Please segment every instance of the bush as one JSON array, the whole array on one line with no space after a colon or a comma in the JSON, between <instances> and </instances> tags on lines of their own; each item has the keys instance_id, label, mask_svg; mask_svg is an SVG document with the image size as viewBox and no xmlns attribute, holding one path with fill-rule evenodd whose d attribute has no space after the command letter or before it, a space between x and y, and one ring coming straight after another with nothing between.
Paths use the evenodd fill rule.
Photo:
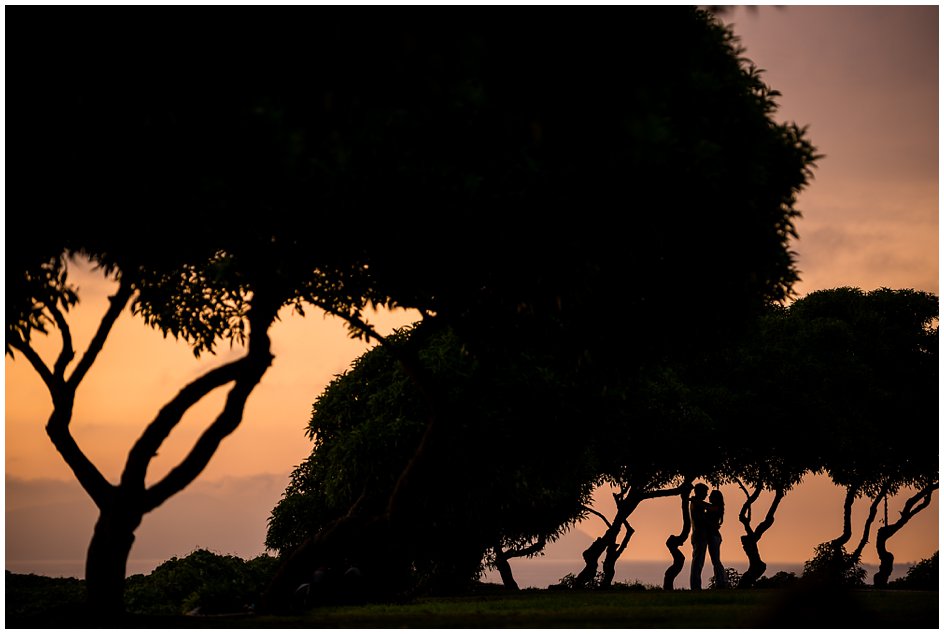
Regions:
<instances>
[{"instance_id":1,"label":"bush","mask_svg":"<svg viewBox=\"0 0 944 634\"><path fill-rule=\"evenodd\" d=\"M726 568L724 572L726 577L726 585L723 587L730 588L737 588L741 577L740 573L735 568ZM712 576L708 584L709 589L717 589L719 586L715 576Z\"/></svg>"},{"instance_id":2,"label":"bush","mask_svg":"<svg viewBox=\"0 0 944 634\"><path fill-rule=\"evenodd\" d=\"M807 581L811 581L821 585L832 587L854 587L863 586L866 572L859 564L858 559L846 552L844 547L834 547L831 542L825 542L816 546L813 558L805 562L802 578Z\"/></svg>"},{"instance_id":3,"label":"bush","mask_svg":"<svg viewBox=\"0 0 944 634\"><path fill-rule=\"evenodd\" d=\"M74 578L53 578L32 574L18 574L5 571L5 603L4 612L6 617L30 617L71 610L81 610L86 600L85 581Z\"/></svg>"},{"instance_id":4,"label":"bush","mask_svg":"<svg viewBox=\"0 0 944 634\"><path fill-rule=\"evenodd\" d=\"M924 559L910 567L906 575L902 578L889 583L889 587L902 589L923 590L933 590L935 591L939 589L939 572L938 557L939 553L935 552L930 558Z\"/></svg>"},{"instance_id":5,"label":"bush","mask_svg":"<svg viewBox=\"0 0 944 634\"><path fill-rule=\"evenodd\" d=\"M782 571L779 571L771 577L763 576L754 583L754 588L775 589L790 587L797 583L799 579L795 573Z\"/></svg>"},{"instance_id":6,"label":"bush","mask_svg":"<svg viewBox=\"0 0 944 634\"><path fill-rule=\"evenodd\" d=\"M126 607L131 612L159 615L170 615L187 613L198 609L200 613L207 614L247 611L251 609L274 573L275 559L264 555L248 561L234 556L216 554L202 548L181 559L174 557L160 565L149 575L134 575L127 580L125 593Z\"/></svg>"}]
</instances>

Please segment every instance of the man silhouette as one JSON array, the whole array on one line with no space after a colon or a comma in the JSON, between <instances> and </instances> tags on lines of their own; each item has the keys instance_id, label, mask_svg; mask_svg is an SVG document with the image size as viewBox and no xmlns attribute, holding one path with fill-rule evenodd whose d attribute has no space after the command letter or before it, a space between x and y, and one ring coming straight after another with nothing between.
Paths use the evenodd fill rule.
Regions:
<instances>
[{"instance_id":1,"label":"man silhouette","mask_svg":"<svg viewBox=\"0 0 944 634\"><path fill-rule=\"evenodd\" d=\"M693 496L690 500L690 511L692 526L692 544L693 550L690 581L691 590L701 590L701 579L711 528L711 519L709 515L709 507L706 501L709 487L703 483L698 483L693 486Z\"/></svg>"}]
</instances>

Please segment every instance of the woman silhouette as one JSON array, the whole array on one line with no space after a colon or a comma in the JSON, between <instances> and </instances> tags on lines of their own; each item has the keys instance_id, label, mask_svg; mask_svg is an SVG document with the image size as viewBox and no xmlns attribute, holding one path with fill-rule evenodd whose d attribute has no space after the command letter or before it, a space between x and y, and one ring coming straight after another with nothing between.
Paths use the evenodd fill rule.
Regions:
<instances>
[{"instance_id":1,"label":"woman silhouette","mask_svg":"<svg viewBox=\"0 0 944 634\"><path fill-rule=\"evenodd\" d=\"M720 528L723 522L724 508L724 502L723 495L720 490L716 489L710 493L706 507L707 547L714 571L715 588L727 588L727 580L724 566L721 562L720 554L721 538Z\"/></svg>"}]
</instances>

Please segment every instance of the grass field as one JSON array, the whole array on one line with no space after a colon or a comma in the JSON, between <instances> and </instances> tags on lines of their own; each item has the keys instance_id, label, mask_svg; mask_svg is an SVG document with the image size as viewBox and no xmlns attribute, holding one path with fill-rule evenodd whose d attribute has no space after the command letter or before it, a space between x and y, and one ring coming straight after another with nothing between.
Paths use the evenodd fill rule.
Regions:
<instances>
[{"instance_id":1,"label":"grass field","mask_svg":"<svg viewBox=\"0 0 944 634\"><path fill-rule=\"evenodd\" d=\"M706 591L700 593L649 591L526 591L514 594L495 593L451 598L426 598L400 604L330 607L321 607L290 616L244 615L156 617L133 615L114 625L129 628L512 628L743 628L747 627L794 628L938 628L938 593L899 590L885 591L866 589L839 593L803 588L790 590ZM102 624L82 613L80 606L62 607L35 614L6 615L6 627L94 627Z\"/></svg>"}]
</instances>

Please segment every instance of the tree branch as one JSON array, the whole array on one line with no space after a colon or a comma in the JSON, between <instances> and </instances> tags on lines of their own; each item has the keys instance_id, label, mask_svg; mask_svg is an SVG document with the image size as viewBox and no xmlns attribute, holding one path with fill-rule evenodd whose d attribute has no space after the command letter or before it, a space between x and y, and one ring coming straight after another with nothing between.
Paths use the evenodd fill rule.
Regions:
<instances>
[{"instance_id":1,"label":"tree branch","mask_svg":"<svg viewBox=\"0 0 944 634\"><path fill-rule=\"evenodd\" d=\"M122 486L143 489L147 468L160 447L188 410L213 390L237 379L244 365L248 363L248 355L209 371L186 386L170 401L163 407L155 418L147 427L129 452L124 471L121 478Z\"/></svg>"},{"instance_id":2,"label":"tree branch","mask_svg":"<svg viewBox=\"0 0 944 634\"><path fill-rule=\"evenodd\" d=\"M887 483L882 486L879 492L872 501L869 508L869 512L866 520L864 526L863 534L858 545L852 554L853 560L858 561L864 548L868 542L871 526L876 516L879 503L886 495L888 491L888 485Z\"/></svg>"},{"instance_id":3,"label":"tree branch","mask_svg":"<svg viewBox=\"0 0 944 634\"><path fill-rule=\"evenodd\" d=\"M64 316L54 303L45 305L56 323L61 334L62 342L62 348L53 369L53 373L58 382L64 382L64 376L66 368L73 359L75 355L71 333L69 326Z\"/></svg>"},{"instance_id":4,"label":"tree branch","mask_svg":"<svg viewBox=\"0 0 944 634\"><path fill-rule=\"evenodd\" d=\"M583 509L597 516L604 522L608 529L611 527L611 522L600 512L586 505L582 505Z\"/></svg>"},{"instance_id":5,"label":"tree branch","mask_svg":"<svg viewBox=\"0 0 944 634\"><path fill-rule=\"evenodd\" d=\"M76 443L69 430L72 414L72 401L75 393L71 393L63 398L58 398L46 426L47 434L55 447L71 470L82 487L89 495L99 509L104 509L111 503L115 487L108 482L93 463L89 460Z\"/></svg>"},{"instance_id":6,"label":"tree branch","mask_svg":"<svg viewBox=\"0 0 944 634\"><path fill-rule=\"evenodd\" d=\"M852 484L846 487L846 493L843 508L843 533L838 537L830 542L832 548L837 550L844 546L849 540L852 534L851 519L851 511L853 503L858 494L859 486L856 484Z\"/></svg>"},{"instance_id":7,"label":"tree branch","mask_svg":"<svg viewBox=\"0 0 944 634\"><path fill-rule=\"evenodd\" d=\"M269 320L251 318L251 328L248 354L238 365L238 373L233 386L227 396L223 411L204 432L186 457L160 481L145 491L144 512L149 512L186 487L202 472L223 440L237 428L242 419L246 401L271 364L273 357L270 351L270 340L267 333L268 327L275 316L274 310Z\"/></svg>"},{"instance_id":8,"label":"tree branch","mask_svg":"<svg viewBox=\"0 0 944 634\"><path fill-rule=\"evenodd\" d=\"M775 495L767 512L764 519L758 525L754 533L759 541L762 536L774 523L775 519L775 515L780 503L785 496L786 492L783 487L778 487L774 489Z\"/></svg>"},{"instance_id":9,"label":"tree branch","mask_svg":"<svg viewBox=\"0 0 944 634\"><path fill-rule=\"evenodd\" d=\"M546 545L546 538L542 536L538 540L527 547L522 549L515 549L504 552L506 559L529 556L542 550Z\"/></svg>"},{"instance_id":10,"label":"tree branch","mask_svg":"<svg viewBox=\"0 0 944 634\"><path fill-rule=\"evenodd\" d=\"M931 501L933 492L938 489L939 482L935 480L924 487L913 496L907 500L902 511L900 511L900 518L892 525L893 529L889 532L893 534L908 522L911 518L929 505Z\"/></svg>"},{"instance_id":11,"label":"tree branch","mask_svg":"<svg viewBox=\"0 0 944 634\"><path fill-rule=\"evenodd\" d=\"M134 291L132 284L122 279L116 293L109 298L110 305L88 347L70 377L66 383L74 391L83 379L100 352L115 322L130 299Z\"/></svg>"},{"instance_id":12,"label":"tree branch","mask_svg":"<svg viewBox=\"0 0 944 634\"><path fill-rule=\"evenodd\" d=\"M8 331L7 345L22 353L27 360L38 374L49 391L51 395L59 388L53 374L36 351L28 343L18 336L12 337Z\"/></svg>"}]
</instances>

